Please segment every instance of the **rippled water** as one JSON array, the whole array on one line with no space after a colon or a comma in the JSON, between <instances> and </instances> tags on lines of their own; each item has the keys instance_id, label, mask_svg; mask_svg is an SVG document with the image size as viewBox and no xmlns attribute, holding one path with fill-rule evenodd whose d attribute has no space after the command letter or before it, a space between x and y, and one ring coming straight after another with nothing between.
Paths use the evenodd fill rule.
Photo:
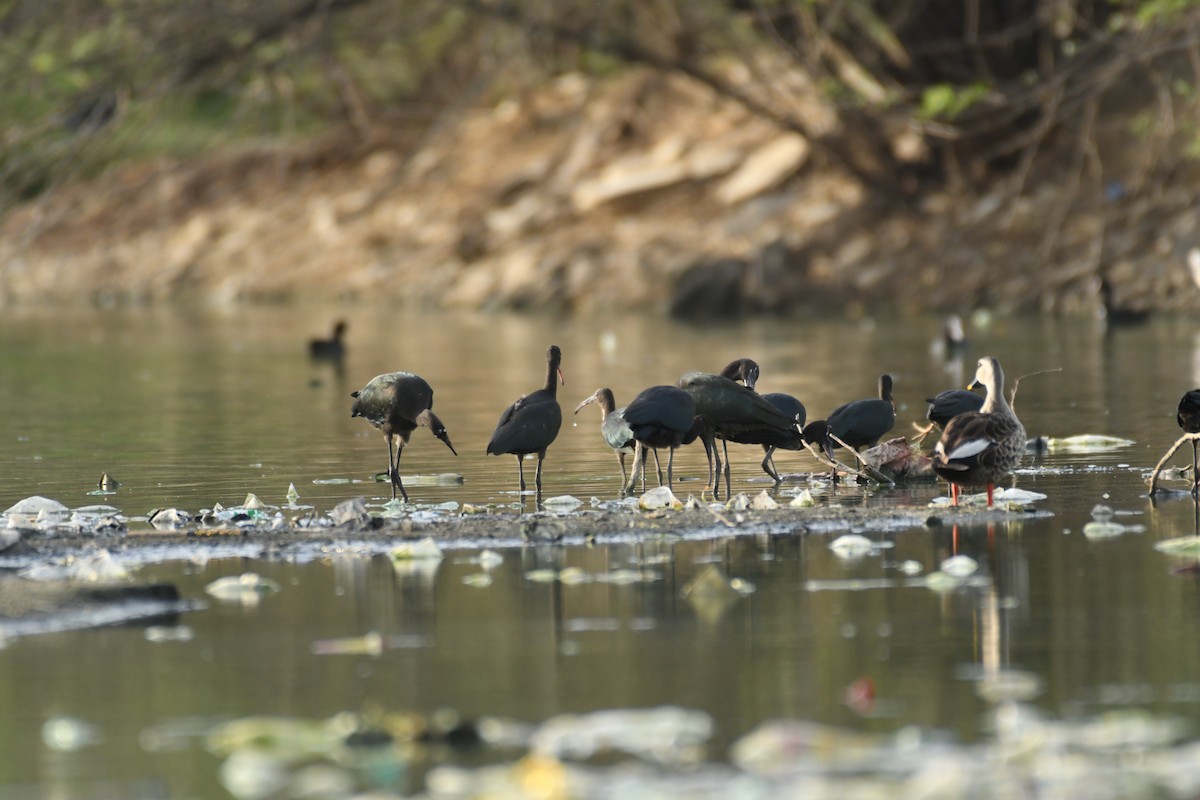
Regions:
<instances>
[{"instance_id":1,"label":"rippled water","mask_svg":"<svg viewBox=\"0 0 1200 800\"><path fill-rule=\"evenodd\" d=\"M481 571L469 551L453 552L434 570L397 572L387 560L346 556L309 564L232 560L146 567L139 577L172 581L194 599L213 578L252 569L280 582L284 590L254 607L219 605L183 615L193 635L185 641L151 642L138 627L21 638L0 651L0 685L4 686L0 788L4 797L218 797L220 759L205 750L201 736L175 735L165 747L159 731L205 731L221 719L260 714L323 718L342 711L454 709L465 715L498 715L537 723L562 712L675 704L713 715L709 759L723 761L731 744L767 719L809 720L879 733L912 725L962 743L989 739L978 676L1006 668L1028 671L1044 682L1034 704L1052 719L1086 719L1111 709L1139 708L1200 724L1200 601L1195 576L1153 547L1158 540L1197 532L1191 500L1147 501L1142 476L1176 437L1174 405L1182 391L1200 384L1200 341L1185 318L1106 332L1085 320L997 319L973 330L974 354L996 354L1010 375L1062 367L1023 381L1016 405L1031 435L1107 434L1135 440L1133 446L1100 453L1058 451L1026 464L1016 483L1049 496L1036 507L1050 513L1013 522L869 533L884 549L849 562L828 549L834 533L506 549L488 587L463 582ZM895 375L900 431L922 416L925 396L969 381L973 361L947 362L930 348L939 323L922 317L854 321L774 320L694 328L643 318L600 320L435 315L394 308L353 317L344 371L307 361L304 340L327 331L335 316L327 310L276 308L232 311L12 313L1 322L4 504L38 493L74 507L103 500L134 516L165 505L194 509L241 502L248 491L280 504L289 484L320 510L359 494L382 500L387 486L371 480L387 463L383 437L349 414L349 393L380 372L405 368L427 378L460 457L420 429L401 461L405 476L459 472L463 484L405 481L414 502L514 502L515 463L482 454L501 409L542 382L546 345L562 346L566 381L558 396L566 411L604 384L624 403L642 388L749 354L763 366L759 390L795 393L816 418L845 400L869 396L881 371ZM599 413L593 405L565 425L547 460L546 496L613 497L618 482L616 460L599 441ZM984 580L945 594L908 579L894 565L912 559L927 573L953 552L977 559ZM755 585L755 592L715 610L683 598L683 586L712 564ZM630 585L538 583L523 577L534 569L573 567L594 576L629 566L655 571L655 580ZM406 636L409 645L374 655L314 655L313 641L370 633ZM94 724L99 741L68 753L48 748L38 732L58 714ZM896 490L842 489L839 503L925 505L942 489L925 484ZM1082 535L1094 505L1103 503L1144 529L1101 540ZM734 448L734 491L761 491L760 448ZM847 707L844 689L863 678L874 684L877 701L866 711ZM779 453L775 463L785 474L817 469L807 454ZM676 474L703 480L703 453L689 447ZM113 497L88 495L105 470L124 484ZM413 775L448 757L436 752L413 762Z\"/></svg>"}]
</instances>

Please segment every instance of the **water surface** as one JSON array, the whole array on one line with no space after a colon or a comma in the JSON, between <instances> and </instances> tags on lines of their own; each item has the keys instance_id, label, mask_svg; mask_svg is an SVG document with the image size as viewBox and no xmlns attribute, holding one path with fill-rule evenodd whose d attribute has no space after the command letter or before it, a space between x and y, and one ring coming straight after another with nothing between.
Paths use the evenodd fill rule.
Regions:
<instances>
[{"instance_id":1,"label":"water surface","mask_svg":"<svg viewBox=\"0 0 1200 800\"><path fill-rule=\"evenodd\" d=\"M748 355L763 366L759 390L795 393L816 418L844 401L872 395L879 372L894 374L901 432L923 416L925 396L968 382L976 355L997 355L1010 375L1062 367L1022 382L1016 406L1030 433L1059 437L1087 433L1126 437L1136 444L1108 452L1055 452L1025 465L1016 484L1048 495L1028 519L868 534L885 547L872 556L847 562L828 549L833 533L505 548L486 588L463 583L481 571L470 550L456 551L431 570L396 571L387 559L340 556L305 564L237 559L145 566L138 577L173 582L195 599L214 578L254 569L284 588L253 608L215 604L182 617L192 634L186 641L150 642L139 626L20 638L0 650L0 685L4 685L0 786L5 797L220 797L220 759L206 751L199 735L161 744L160 729L203 732L220 720L263 714L322 719L343 711L454 711L539 722L561 713L674 704L712 714L711 760L725 760L730 744L767 719L809 720L872 732L915 727L962 744L989 738L977 677L989 670L1021 669L1044 681L1034 704L1052 719L1089 719L1107 710L1138 708L1200 724L1200 602L1195 577L1153 547L1157 540L1196 533L1196 510L1186 498L1149 503L1141 478L1178 434L1172 418L1179 394L1200 384L1200 343L1185 318L1108 331L1086 320L1000 319L973 331L972 355L949 362L930 347L939 327L936 319L770 320L698 328L642 318L599 320L426 314L392 308L354 316L343 370L307 361L304 342L333 324L329 310L275 308L263 310L12 313L1 323L4 505L35 493L75 506L104 501L133 516L167 505L191 510L240 502L249 491L280 504L290 483L319 510L360 494L377 503L389 495L371 476L387 465L383 437L349 413L349 393L380 372L403 369L425 376L460 456L420 429L401 461L404 475L459 473L463 483L407 483L415 503L518 502L514 459L482 455L501 409L543 382L547 344L562 346L567 384L558 391L568 419L547 460L546 496L615 497L617 462L601 443L595 406L570 419L570 408L604 384L624 403L642 388ZM979 584L941 594L904 578L895 564L912 559L927 573L954 552L980 562ZM715 610L685 600L682 587L713 565L754 584L755 592ZM533 569L573 567L593 576L629 567L653 572L654 579L629 585L538 583L524 578ZM316 655L312 642L373 632L407 637L409 645L372 655ZM59 714L94 724L100 741L70 753L48 749L37 732ZM892 490L842 489L832 503L925 505L944 491L933 483ZM1081 534L1096 504L1108 505L1145 530L1099 541ZM759 468L760 448L733 447L734 492L770 489ZM698 446L682 454L680 494L698 490L705 462ZM863 677L874 683L878 702L864 712L846 706L845 688ZM786 474L819 469L807 454L779 453L775 464ZM88 495L105 470L124 484L111 498ZM418 761L400 784L413 791L427 762Z\"/></svg>"}]
</instances>

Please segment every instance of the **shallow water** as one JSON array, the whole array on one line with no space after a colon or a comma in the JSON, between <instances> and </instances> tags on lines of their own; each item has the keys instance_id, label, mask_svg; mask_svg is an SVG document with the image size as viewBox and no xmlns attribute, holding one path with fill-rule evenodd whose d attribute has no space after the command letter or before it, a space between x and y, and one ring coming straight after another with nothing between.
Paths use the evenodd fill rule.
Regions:
<instances>
[{"instance_id":1,"label":"shallow water","mask_svg":"<svg viewBox=\"0 0 1200 800\"><path fill-rule=\"evenodd\" d=\"M974 354L998 355L1010 376L1062 366L1022 382L1016 406L1030 433L1059 437L1088 433L1126 437L1136 444L1105 452L1056 451L1024 465L1016 485L1048 495L1026 520L867 533L881 548L859 560L840 559L828 546L838 533L628 542L584 548L507 548L485 587L472 551L453 551L433 569L396 570L387 559L341 556L303 564L232 559L144 566L138 577L176 582L186 597L201 599L210 581L252 569L279 582L283 590L252 607L218 604L181 616L192 635L182 641L150 641L139 626L15 639L0 651L0 685L5 686L0 792L4 797L221 797L220 758L205 750L201 734L222 719L269 714L321 719L342 711L454 711L540 722L562 712L675 705L708 712L715 723L706 758L723 762L731 744L768 719L808 720L878 733L913 726L962 745L990 739L979 677L1017 668L1042 679L1033 704L1052 720L1090 719L1107 710L1138 708L1200 724L1200 591L1185 563L1154 550L1155 541L1197 533L1196 510L1187 498L1148 502L1142 477L1176 437L1174 405L1182 391L1200 384L1200 341L1185 318L1106 332L1084 320L997 319L973 330ZM387 487L371 478L387 464L383 437L349 414L349 393L380 372L406 368L428 379L459 456L419 429L401 461L403 475L462 474L462 484L405 481L416 503L518 502L514 459L482 455L503 406L542 383L546 345L561 345L567 384L559 390L567 421L547 460L545 496L613 497L618 483L616 459L602 445L595 406L570 419L570 408L603 384L624 404L641 388L750 354L763 366L759 390L796 393L816 418L843 401L871 395L879 371L895 375L899 433L924 414L924 397L969 381L973 360L949 363L931 348L937 320L763 321L699 328L640 318L611 321L373 312L352 319L344 370L307 361L303 341L333 324L329 311L277 307L266 310L11 314L1 323L4 504L38 493L74 507L104 501L133 516L167 505L191 510L239 503L249 491L278 504L293 482L304 502L323 510L354 496L385 500ZM753 584L754 592L722 604L685 599L684 586L712 565ZM895 490L840 489L836 503L925 505L943 490L924 484ZM317 655L313 642L371 633L404 637L402 646L373 655ZM949 592L932 591L921 579L954 552L975 558L981 569L973 582ZM595 576L630 567L653 573L643 582L538 583L524 577L534 569L567 567ZM42 743L42 723L61 715L94 725L97 741L63 752ZM758 448L733 448L734 492L765 489ZM1096 504L1108 505L1137 530L1100 540L1082 534ZM702 485L703 453L691 447L681 455L681 496ZM440 751L416 757L398 784L413 790L427 764L461 759ZM876 702L856 711L845 703L845 689L862 678L875 685ZM779 453L775 464L786 474L818 469L809 455ZM123 483L115 496L89 495L105 470ZM922 575L907 577L896 564L918 561ZM514 757L485 752L468 761Z\"/></svg>"}]
</instances>

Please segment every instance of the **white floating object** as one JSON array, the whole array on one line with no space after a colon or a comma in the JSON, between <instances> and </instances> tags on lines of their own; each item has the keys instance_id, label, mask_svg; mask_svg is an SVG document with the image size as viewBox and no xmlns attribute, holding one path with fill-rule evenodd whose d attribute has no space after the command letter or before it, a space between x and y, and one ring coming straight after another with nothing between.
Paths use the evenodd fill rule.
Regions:
<instances>
[{"instance_id":1,"label":"white floating object","mask_svg":"<svg viewBox=\"0 0 1200 800\"><path fill-rule=\"evenodd\" d=\"M645 510L652 510L669 508L678 510L682 508L683 504L674 494L669 487L662 486L648 491L642 495L638 502L638 508Z\"/></svg>"},{"instance_id":2,"label":"white floating object","mask_svg":"<svg viewBox=\"0 0 1200 800\"><path fill-rule=\"evenodd\" d=\"M295 483L290 483L287 491L286 498L289 503L294 505L300 498L300 496L294 484Z\"/></svg>"},{"instance_id":3,"label":"white floating object","mask_svg":"<svg viewBox=\"0 0 1200 800\"><path fill-rule=\"evenodd\" d=\"M524 578L530 582L541 583L552 583L558 580L558 572L553 569L545 568L528 571L524 574Z\"/></svg>"},{"instance_id":4,"label":"white floating object","mask_svg":"<svg viewBox=\"0 0 1200 800\"><path fill-rule=\"evenodd\" d=\"M390 555L393 560L413 560L440 559L444 557L442 550L431 537L427 537L415 543L407 543L399 545L391 550Z\"/></svg>"},{"instance_id":5,"label":"white floating object","mask_svg":"<svg viewBox=\"0 0 1200 800\"><path fill-rule=\"evenodd\" d=\"M584 502L570 495L562 495L550 498L544 501L544 505L548 507L559 508L574 508L582 505Z\"/></svg>"},{"instance_id":6,"label":"white floating object","mask_svg":"<svg viewBox=\"0 0 1200 800\"><path fill-rule=\"evenodd\" d=\"M923 565L919 562L915 560L910 559L904 561L897 565L897 569L903 574L910 576L914 576L921 573L923 569Z\"/></svg>"},{"instance_id":7,"label":"white floating object","mask_svg":"<svg viewBox=\"0 0 1200 800\"><path fill-rule=\"evenodd\" d=\"M504 559L499 553L489 549L485 549L479 555L477 561L485 570L490 570L503 563Z\"/></svg>"},{"instance_id":8,"label":"white floating object","mask_svg":"<svg viewBox=\"0 0 1200 800\"><path fill-rule=\"evenodd\" d=\"M247 572L240 575L223 577L213 581L205 587L205 592L220 600L227 601L236 601L248 604L255 602L259 596L277 592L281 590L280 584L273 580L264 578L253 572Z\"/></svg>"},{"instance_id":9,"label":"white floating object","mask_svg":"<svg viewBox=\"0 0 1200 800\"><path fill-rule=\"evenodd\" d=\"M730 510L744 510L750 507L750 498L745 493L741 493L728 501L725 505L726 508Z\"/></svg>"},{"instance_id":10,"label":"white floating object","mask_svg":"<svg viewBox=\"0 0 1200 800\"><path fill-rule=\"evenodd\" d=\"M1126 526L1122 524L1108 521L1097 521L1093 520L1085 524L1082 531L1085 536L1090 539L1098 539L1113 538L1121 535L1129 531L1131 526Z\"/></svg>"},{"instance_id":11,"label":"white floating object","mask_svg":"<svg viewBox=\"0 0 1200 800\"><path fill-rule=\"evenodd\" d=\"M1019 504L1027 504L1046 499L1047 495L1043 493L1025 490L1013 487L1015 488L997 488L994 493L994 501L999 502ZM984 497L986 503L986 494Z\"/></svg>"},{"instance_id":12,"label":"white floating object","mask_svg":"<svg viewBox=\"0 0 1200 800\"><path fill-rule=\"evenodd\" d=\"M941 571L950 576L956 578L964 578L975 573L978 569L978 562L969 556L963 555L957 555L946 559L940 565Z\"/></svg>"},{"instance_id":13,"label":"white floating object","mask_svg":"<svg viewBox=\"0 0 1200 800\"><path fill-rule=\"evenodd\" d=\"M249 510L260 510L265 508L265 504L253 493L248 493L242 505L243 508Z\"/></svg>"},{"instance_id":14,"label":"white floating object","mask_svg":"<svg viewBox=\"0 0 1200 800\"><path fill-rule=\"evenodd\" d=\"M42 740L47 747L58 752L73 752L98 743L102 738L99 730L95 725L76 718L65 716L56 716L46 720L42 727Z\"/></svg>"},{"instance_id":15,"label":"white floating object","mask_svg":"<svg viewBox=\"0 0 1200 800\"><path fill-rule=\"evenodd\" d=\"M1135 444L1134 440L1105 435L1087 434L1083 434L1060 438L1047 438L1047 445L1050 450L1067 450L1077 452L1097 452L1117 449Z\"/></svg>"},{"instance_id":16,"label":"white floating object","mask_svg":"<svg viewBox=\"0 0 1200 800\"><path fill-rule=\"evenodd\" d=\"M847 534L839 537L830 543L829 547L838 556L846 559L859 558L871 554L875 549L874 543L866 537L858 534Z\"/></svg>"},{"instance_id":17,"label":"white floating object","mask_svg":"<svg viewBox=\"0 0 1200 800\"><path fill-rule=\"evenodd\" d=\"M788 506L801 508L808 507L812 507L816 505L814 498L809 489L805 488L798 493L790 502Z\"/></svg>"},{"instance_id":18,"label":"white floating object","mask_svg":"<svg viewBox=\"0 0 1200 800\"><path fill-rule=\"evenodd\" d=\"M493 577L487 572L482 572L463 576L462 581L465 585L480 588L492 585L493 581Z\"/></svg>"},{"instance_id":19,"label":"white floating object","mask_svg":"<svg viewBox=\"0 0 1200 800\"><path fill-rule=\"evenodd\" d=\"M771 510L780 508L780 504L770 496L768 492L764 489L760 494L756 495L750 503L749 508L756 510Z\"/></svg>"}]
</instances>

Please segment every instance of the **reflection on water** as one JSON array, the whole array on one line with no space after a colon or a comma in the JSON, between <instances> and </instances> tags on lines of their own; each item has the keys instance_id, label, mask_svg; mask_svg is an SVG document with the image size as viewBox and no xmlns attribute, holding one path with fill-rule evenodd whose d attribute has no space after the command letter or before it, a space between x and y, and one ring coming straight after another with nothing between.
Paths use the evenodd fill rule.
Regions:
<instances>
[{"instance_id":1,"label":"reflection on water","mask_svg":"<svg viewBox=\"0 0 1200 800\"><path fill-rule=\"evenodd\" d=\"M1147 502L1142 476L1175 438L1174 403L1195 380L1196 343L1183 319L1104 334L1078 321L1001 320L972 334L975 354L996 354L1012 376L1061 365L1064 373L1032 377L1021 385L1016 407L1032 435L1106 434L1134 439L1133 446L1097 453L1056 451L1026 463L1016 483L1048 495L1025 519L878 533L855 521L855 506L892 503L923 506L941 491L932 484L878 492L848 487L834 498L848 510L844 531L698 539L658 538L571 548L544 545L500 550L502 561L484 566L475 551L452 551L432 564L343 555L305 564L227 559L144 567L140 577L174 582L191 599L217 578L253 570L282 588L254 605L219 603L182 617L190 636L147 636L138 627L18 639L0 651L0 682L5 688L0 783L5 797L218 797L221 759L204 748L204 733L225 720L268 714L322 720L344 711L368 714L451 709L468 718L490 715L538 723L565 712L674 705L712 715L705 758L725 762L734 744L768 720L801 720L886 735L909 726L957 746L996 740L984 721L996 699L1016 694L1053 720L1086 721L1107 710L1135 708L1200 723L1200 595L1191 563L1154 550L1158 540L1197 533L1196 509L1186 497ZM4 322L5 503L36 493L83 506L104 471L123 485L104 501L135 515L159 506L204 507L237 504L249 491L278 504L292 482L304 501L325 509L356 495L388 498L387 485L369 481L387 462L383 437L349 413L349 393L378 373L404 368L426 377L460 455L457 459L419 428L402 461L409 492L417 502L512 502L515 465L482 453L498 414L515 396L540 386L548 342L564 348L564 407L607 385L625 403L643 387L750 354L763 366L760 390L794 393L819 417L844 400L869 395L881 370L895 375L899 431L923 416L925 396L962 384L972 370L930 351L941 325L935 320L856 322L769 321L700 329L641 319L606 322L373 312L351 320L343 375L307 359L306 340L327 330L332 316L273 309L227 316L178 313L11 317ZM569 416L547 460L546 493L613 498L620 478L595 416L572 425ZM79 719L98 735L79 749L51 749L34 734L51 718ZM418 750L401 784L411 786L429 763L512 759L513 752L456 752ZM734 492L766 489L758 447L732 449ZM1100 539L1082 532L1099 503L1143 528ZM705 598L683 589L714 568L748 590ZM978 568L955 585L928 577L954 555L971 557ZM860 533L875 543L866 555L847 559L828 545L843 533ZM786 474L817 469L808 455L780 452L775 463ZM327 644L378 633L378 647L329 653ZM702 479L703 453L687 447L676 472ZM408 474L462 473L464 483L409 482Z\"/></svg>"}]
</instances>

